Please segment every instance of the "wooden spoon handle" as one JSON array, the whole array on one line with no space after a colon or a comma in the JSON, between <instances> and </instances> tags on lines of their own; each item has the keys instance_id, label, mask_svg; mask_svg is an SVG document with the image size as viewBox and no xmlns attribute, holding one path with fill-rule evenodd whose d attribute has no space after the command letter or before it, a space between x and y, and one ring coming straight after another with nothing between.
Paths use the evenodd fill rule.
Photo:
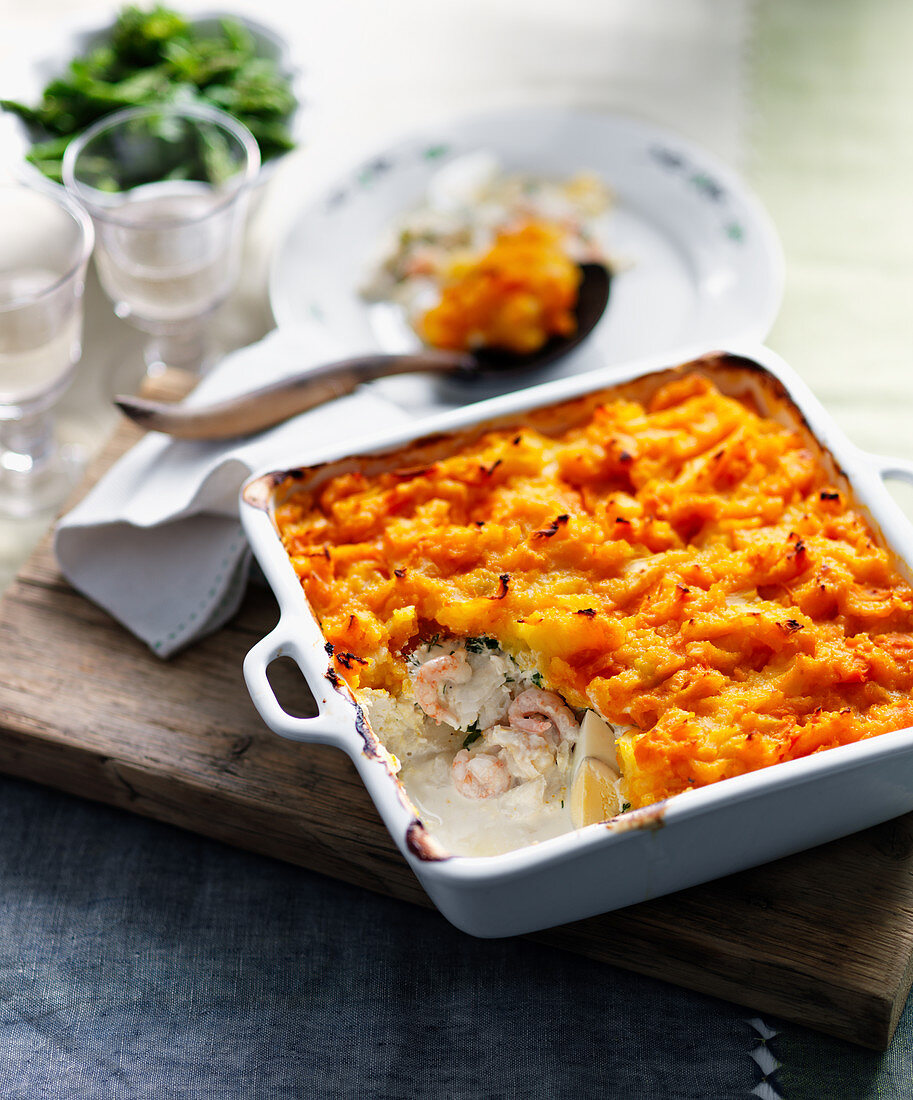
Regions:
<instances>
[{"instance_id":1,"label":"wooden spoon handle","mask_svg":"<svg viewBox=\"0 0 913 1100\"><path fill-rule=\"evenodd\" d=\"M114 401L124 414L146 430L156 430L178 438L197 440L221 440L245 435L265 429L326 402L351 393L363 383L392 375L425 372L456 374L474 370L475 361L471 355L459 352L427 350L417 354L401 355L371 355L335 361L232 398L206 406L161 403L131 396L118 395Z\"/></svg>"}]
</instances>

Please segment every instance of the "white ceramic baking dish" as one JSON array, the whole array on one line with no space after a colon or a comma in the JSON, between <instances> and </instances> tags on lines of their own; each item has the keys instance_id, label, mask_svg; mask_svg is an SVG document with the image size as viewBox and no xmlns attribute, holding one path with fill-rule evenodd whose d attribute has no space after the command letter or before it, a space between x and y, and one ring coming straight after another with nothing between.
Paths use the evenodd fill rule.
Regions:
<instances>
[{"instance_id":1,"label":"white ceramic baking dish","mask_svg":"<svg viewBox=\"0 0 913 1100\"><path fill-rule=\"evenodd\" d=\"M530 932L650 899L831 840L913 810L913 729L898 731L724 781L577 831L494 857L449 856L428 833L378 747L377 737L329 663L324 640L279 538L271 514L276 488L291 470L300 486L316 483L344 469L381 470L402 462L404 447L412 460L443 455L460 440L490 428L522 423L526 415L549 417L550 406L636 380L648 392L671 366L668 356L561 380L445 414L376 438L355 457L342 446L294 456L284 468L252 477L242 489L241 518L257 558L279 601L280 623L248 653L243 672L254 703L267 725L283 738L334 745L349 754L395 843L440 911L459 928L478 936L502 936ZM913 558L913 529L886 489L884 477L895 476L913 482L913 463L867 455L849 442L789 365L764 348L745 352L714 353L696 361L725 391L751 390L770 414L780 416L810 432L823 447L835 477L843 477L908 574ZM320 708L317 717L296 718L283 711L267 680L267 667L281 655L296 660Z\"/></svg>"}]
</instances>

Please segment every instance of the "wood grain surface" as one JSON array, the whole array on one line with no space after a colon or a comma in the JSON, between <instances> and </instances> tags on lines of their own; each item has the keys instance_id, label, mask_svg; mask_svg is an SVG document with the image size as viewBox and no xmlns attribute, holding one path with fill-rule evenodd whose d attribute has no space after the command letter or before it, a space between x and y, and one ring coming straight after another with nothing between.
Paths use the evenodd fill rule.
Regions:
<instances>
[{"instance_id":1,"label":"wood grain surface","mask_svg":"<svg viewBox=\"0 0 913 1100\"><path fill-rule=\"evenodd\" d=\"M279 613L270 592L252 584L237 617L223 629L165 663L61 579L47 539L24 566L0 605L0 770L182 827L418 904L431 904L389 837L346 756L334 749L285 742L263 727L241 679L241 662L248 649L274 625ZM888 1046L913 978L913 814L843 840L669 897L538 934L536 940L739 1003L878 1050ZM273 670L276 689L288 707L305 713L309 704L301 675L277 662ZM124 424L98 460L89 480L138 437L135 429ZM176 393L181 380L164 380L156 394Z\"/></svg>"}]
</instances>

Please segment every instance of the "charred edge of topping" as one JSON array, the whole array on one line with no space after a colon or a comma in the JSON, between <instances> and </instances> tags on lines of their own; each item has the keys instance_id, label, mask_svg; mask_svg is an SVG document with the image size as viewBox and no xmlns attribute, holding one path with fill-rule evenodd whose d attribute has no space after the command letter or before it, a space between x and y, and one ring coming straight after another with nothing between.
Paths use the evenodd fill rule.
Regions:
<instances>
[{"instance_id":1,"label":"charred edge of topping","mask_svg":"<svg viewBox=\"0 0 913 1100\"><path fill-rule=\"evenodd\" d=\"M353 661L366 667L368 661L352 653L342 653L336 655L336 661L347 669L351 670Z\"/></svg>"},{"instance_id":2,"label":"charred edge of topping","mask_svg":"<svg viewBox=\"0 0 913 1100\"><path fill-rule=\"evenodd\" d=\"M683 373L696 369L707 369L711 370L728 369L744 370L761 376L777 390L777 396L788 399L792 403L784 383L766 367L752 359L724 351L716 351L702 355L697 358L678 365L674 370Z\"/></svg>"},{"instance_id":3,"label":"charred edge of topping","mask_svg":"<svg viewBox=\"0 0 913 1100\"><path fill-rule=\"evenodd\" d=\"M533 532L533 537L550 538L554 536L562 526L566 525L569 521L569 514L561 514L550 524L548 528L543 529Z\"/></svg>"},{"instance_id":4,"label":"charred edge of topping","mask_svg":"<svg viewBox=\"0 0 913 1100\"><path fill-rule=\"evenodd\" d=\"M340 679L332 665L330 665L326 674L327 678L336 690L340 690Z\"/></svg>"},{"instance_id":5,"label":"charred edge of topping","mask_svg":"<svg viewBox=\"0 0 913 1100\"><path fill-rule=\"evenodd\" d=\"M639 377L643 379L662 374L684 374L693 370L713 371L719 369L741 370L761 377L779 399L787 403L814 439L818 440L802 411L795 402L783 382L766 367L751 359L721 350ZM268 511L274 491L287 479L301 481L339 463L340 458L306 467L292 468L263 475L248 486L244 494L245 501L255 507ZM500 417L492 423L483 423L449 433L438 432L419 437L397 447L347 456L365 463L382 460L403 449L415 451L445 443L459 444L463 437L475 437L497 424ZM562 406L584 405L589 398L595 396L595 392L558 402ZM435 463L410 468L416 471L433 469ZM831 456L838 474L846 479L846 473ZM410 471L409 466L390 471L394 474ZM620 460L626 463L631 456L623 451ZM617 390L624 383L606 388L606 392ZM513 439L514 445L522 441L522 432ZM532 412L547 411L552 407L547 405ZM538 535L546 532L534 532Z\"/></svg>"},{"instance_id":6,"label":"charred edge of topping","mask_svg":"<svg viewBox=\"0 0 913 1100\"><path fill-rule=\"evenodd\" d=\"M423 436L411 442L410 446L425 446L436 445L440 443L449 441L454 438L455 433L447 433L439 432ZM378 455L383 455L385 452L378 452Z\"/></svg>"},{"instance_id":7,"label":"charred edge of topping","mask_svg":"<svg viewBox=\"0 0 913 1100\"><path fill-rule=\"evenodd\" d=\"M493 596L492 599L497 600L505 598L509 591L510 575L508 574L501 574L499 577L500 587L498 593Z\"/></svg>"},{"instance_id":8,"label":"charred edge of topping","mask_svg":"<svg viewBox=\"0 0 913 1100\"><path fill-rule=\"evenodd\" d=\"M280 471L261 476L246 486L243 493L243 498L246 504L263 511L268 511L275 492L288 475Z\"/></svg>"},{"instance_id":9,"label":"charred edge of topping","mask_svg":"<svg viewBox=\"0 0 913 1100\"><path fill-rule=\"evenodd\" d=\"M322 471L329 469L345 460L355 459L366 463L383 459L404 448L400 446L389 449L362 453L317 463L307 467L299 467L271 472L262 476L250 484L244 495L245 500L252 505L267 511L276 491L286 480L302 481L313 478ZM411 449L432 446L455 438L455 434L436 433L410 441L406 446ZM421 469L428 470L434 469L434 464L425 464ZM360 471L356 471L360 477Z\"/></svg>"},{"instance_id":10,"label":"charred edge of topping","mask_svg":"<svg viewBox=\"0 0 913 1100\"><path fill-rule=\"evenodd\" d=\"M618 456L618 460L623 464L628 464L633 462L633 456L627 450L622 450Z\"/></svg>"},{"instance_id":11,"label":"charred edge of topping","mask_svg":"<svg viewBox=\"0 0 913 1100\"><path fill-rule=\"evenodd\" d=\"M251 506L267 512L275 502L277 490L287 481L302 481L311 476L323 466L329 465L329 463L323 463L310 467L298 467L275 471L263 475L252 482L245 488L243 495L244 502Z\"/></svg>"},{"instance_id":12,"label":"charred edge of topping","mask_svg":"<svg viewBox=\"0 0 913 1100\"><path fill-rule=\"evenodd\" d=\"M819 495L819 499L822 501L839 501L841 497L840 491L831 492L831 491L822 490Z\"/></svg>"},{"instance_id":13,"label":"charred edge of topping","mask_svg":"<svg viewBox=\"0 0 913 1100\"><path fill-rule=\"evenodd\" d=\"M606 827L615 831L643 830L656 831L664 827L667 802L664 801L635 810L630 810L621 815L617 816L606 823Z\"/></svg>"},{"instance_id":14,"label":"charred edge of topping","mask_svg":"<svg viewBox=\"0 0 913 1100\"><path fill-rule=\"evenodd\" d=\"M399 579L405 578L406 573L406 568L395 568L394 571L394 575Z\"/></svg>"},{"instance_id":15,"label":"charred edge of topping","mask_svg":"<svg viewBox=\"0 0 913 1100\"><path fill-rule=\"evenodd\" d=\"M328 656L332 657L334 653L334 646L332 642L327 641L324 647L326 652Z\"/></svg>"},{"instance_id":16,"label":"charred edge of topping","mask_svg":"<svg viewBox=\"0 0 913 1100\"><path fill-rule=\"evenodd\" d=\"M434 841L422 824L420 820L415 818L406 829L406 844L411 853L424 862L440 862L452 858L449 854L444 852Z\"/></svg>"},{"instance_id":17,"label":"charred edge of topping","mask_svg":"<svg viewBox=\"0 0 913 1100\"><path fill-rule=\"evenodd\" d=\"M804 629L801 623L794 619L789 619L779 625L783 626L789 633L792 633Z\"/></svg>"},{"instance_id":18,"label":"charred edge of topping","mask_svg":"<svg viewBox=\"0 0 913 1100\"><path fill-rule=\"evenodd\" d=\"M438 465L434 463L415 466L408 466L395 468L390 472L393 477L402 480L408 480L436 473L438 469Z\"/></svg>"},{"instance_id":19,"label":"charred edge of topping","mask_svg":"<svg viewBox=\"0 0 913 1100\"><path fill-rule=\"evenodd\" d=\"M590 618L594 617L597 613L595 609L588 608L576 610L575 614L585 616Z\"/></svg>"},{"instance_id":20,"label":"charred edge of topping","mask_svg":"<svg viewBox=\"0 0 913 1100\"><path fill-rule=\"evenodd\" d=\"M821 443L803 411L796 403L783 382L766 367L748 358L724 352L715 352L681 365L678 370L698 369L703 368L715 369L726 368L742 370L761 377L766 385L770 387L776 397L789 405L801 424L817 442L822 451L829 455L839 476L849 480L846 472L837 461L832 452Z\"/></svg>"},{"instance_id":21,"label":"charred edge of topping","mask_svg":"<svg viewBox=\"0 0 913 1100\"><path fill-rule=\"evenodd\" d=\"M353 703L355 711L355 727L364 744L364 752L370 757L377 759L383 759L378 750L379 743L361 706L357 703Z\"/></svg>"},{"instance_id":22,"label":"charred edge of topping","mask_svg":"<svg viewBox=\"0 0 913 1100\"><path fill-rule=\"evenodd\" d=\"M495 471L503 462L503 461L500 457L494 461L490 467L480 466L480 470L484 476L489 477L493 475Z\"/></svg>"}]
</instances>

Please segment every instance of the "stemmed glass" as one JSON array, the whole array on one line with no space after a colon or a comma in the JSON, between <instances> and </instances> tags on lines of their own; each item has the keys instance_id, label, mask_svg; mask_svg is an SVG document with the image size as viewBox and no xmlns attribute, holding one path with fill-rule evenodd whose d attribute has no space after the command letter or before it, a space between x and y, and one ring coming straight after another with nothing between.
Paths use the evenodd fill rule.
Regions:
<instances>
[{"instance_id":1,"label":"stemmed glass","mask_svg":"<svg viewBox=\"0 0 913 1100\"><path fill-rule=\"evenodd\" d=\"M81 208L64 195L17 186L1 186L0 191L0 513L10 516L26 517L49 511L59 505L72 487L83 467L84 457L76 448L57 445L51 409L68 386L81 353L81 346L85 274L94 239L92 222Z\"/></svg>"},{"instance_id":2,"label":"stemmed glass","mask_svg":"<svg viewBox=\"0 0 913 1100\"><path fill-rule=\"evenodd\" d=\"M102 286L114 305L115 313L148 335L144 353L148 371L154 375L169 365L198 373L206 366L208 318L230 293L239 275L243 227L248 190L259 169L259 147L250 132L228 114L207 106L183 103L123 110L101 119L70 143L63 162L63 176L68 192L90 211L97 231L96 266Z\"/></svg>"}]
</instances>

